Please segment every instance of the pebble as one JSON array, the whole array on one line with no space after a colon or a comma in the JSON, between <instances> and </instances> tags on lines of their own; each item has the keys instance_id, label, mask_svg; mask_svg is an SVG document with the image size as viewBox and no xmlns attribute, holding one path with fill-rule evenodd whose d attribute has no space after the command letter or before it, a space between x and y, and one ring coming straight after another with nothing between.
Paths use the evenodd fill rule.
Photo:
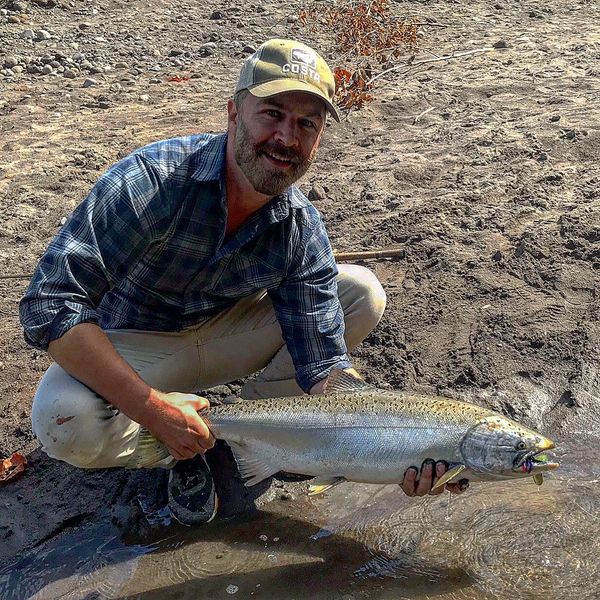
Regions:
<instances>
[{"instance_id":1,"label":"pebble","mask_svg":"<svg viewBox=\"0 0 600 600\"><path fill-rule=\"evenodd\" d=\"M53 72L53 69L51 65L47 64L42 68L42 74L43 74L47 75Z\"/></svg>"},{"instance_id":2,"label":"pebble","mask_svg":"<svg viewBox=\"0 0 600 600\"><path fill-rule=\"evenodd\" d=\"M47 31L42 29L38 31L37 30L36 36L35 34L36 39L41 41L51 39L51 34Z\"/></svg>"},{"instance_id":3,"label":"pebble","mask_svg":"<svg viewBox=\"0 0 600 600\"><path fill-rule=\"evenodd\" d=\"M261 534L259 537L260 540L264 542L267 542L268 540L268 536L264 535L266 534Z\"/></svg>"},{"instance_id":4,"label":"pebble","mask_svg":"<svg viewBox=\"0 0 600 600\"><path fill-rule=\"evenodd\" d=\"M18 61L16 57L12 56L6 56L4 62L4 66L7 68L11 69L17 65L19 61Z\"/></svg>"},{"instance_id":5,"label":"pebble","mask_svg":"<svg viewBox=\"0 0 600 600\"><path fill-rule=\"evenodd\" d=\"M82 86L84 88L93 87L91 86L96 86L98 82L95 79L91 78L86 78L83 83Z\"/></svg>"},{"instance_id":6,"label":"pebble","mask_svg":"<svg viewBox=\"0 0 600 600\"><path fill-rule=\"evenodd\" d=\"M12 15L9 17L8 18L8 23L17 24L21 23L21 19L19 17Z\"/></svg>"},{"instance_id":7,"label":"pebble","mask_svg":"<svg viewBox=\"0 0 600 600\"><path fill-rule=\"evenodd\" d=\"M255 52L256 52L256 48L254 46L250 45L245 45L242 50L243 53L247 53L252 54Z\"/></svg>"},{"instance_id":8,"label":"pebble","mask_svg":"<svg viewBox=\"0 0 600 600\"><path fill-rule=\"evenodd\" d=\"M311 189L308 194L308 198L312 201L317 200L321 200L325 199L327 195L326 192L322 186L316 183Z\"/></svg>"},{"instance_id":9,"label":"pebble","mask_svg":"<svg viewBox=\"0 0 600 600\"><path fill-rule=\"evenodd\" d=\"M63 74L63 75L65 78L74 79L77 77L77 73L74 70L70 69L66 69Z\"/></svg>"},{"instance_id":10,"label":"pebble","mask_svg":"<svg viewBox=\"0 0 600 600\"><path fill-rule=\"evenodd\" d=\"M89 22L82 22L80 23L79 23L78 27L80 30L84 30L89 29L93 27L93 24Z\"/></svg>"},{"instance_id":11,"label":"pebble","mask_svg":"<svg viewBox=\"0 0 600 600\"><path fill-rule=\"evenodd\" d=\"M35 37L35 32L31 29L25 29L19 34L19 38L24 39L34 39Z\"/></svg>"},{"instance_id":12,"label":"pebble","mask_svg":"<svg viewBox=\"0 0 600 600\"><path fill-rule=\"evenodd\" d=\"M123 61L120 61L114 64L114 66L115 68L120 69L125 69L129 67L128 63Z\"/></svg>"},{"instance_id":13,"label":"pebble","mask_svg":"<svg viewBox=\"0 0 600 600\"><path fill-rule=\"evenodd\" d=\"M28 8L27 4L25 2L21 2L17 1L12 3L12 10L15 12L26 12Z\"/></svg>"},{"instance_id":14,"label":"pebble","mask_svg":"<svg viewBox=\"0 0 600 600\"><path fill-rule=\"evenodd\" d=\"M231 584L226 587L226 592L231 595L232 595L238 592L239 591L239 587L235 585Z\"/></svg>"},{"instance_id":15,"label":"pebble","mask_svg":"<svg viewBox=\"0 0 600 600\"><path fill-rule=\"evenodd\" d=\"M497 40L493 45L494 48L497 49L503 49L510 48L510 45L504 40Z\"/></svg>"},{"instance_id":16,"label":"pebble","mask_svg":"<svg viewBox=\"0 0 600 600\"><path fill-rule=\"evenodd\" d=\"M202 44L199 49L200 56L204 56L202 57L213 55L217 47L216 43L212 42L207 42L209 43Z\"/></svg>"},{"instance_id":17,"label":"pebble","mask_svg":"<svg viewBox=\"0 0 600 600\"><path fill-rule=\"evenodd\" d=\"M214 20L222 19L226 16L220 11L216 10L212 12L209 19Z\"/></svg>"}]
</instances>

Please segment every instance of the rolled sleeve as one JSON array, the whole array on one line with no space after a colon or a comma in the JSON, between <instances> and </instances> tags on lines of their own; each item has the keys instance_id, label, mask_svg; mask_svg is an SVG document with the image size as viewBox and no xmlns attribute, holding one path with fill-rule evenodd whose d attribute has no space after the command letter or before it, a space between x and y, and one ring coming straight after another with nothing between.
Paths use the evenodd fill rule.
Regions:
<instances>
[{"instance_id":1,"label":"rolled sleeve","mask_svg":"<svg viewBox=\"0 0 600 600\"><path fill-rule=\"evenodd\" d=\"M40 260L29 286L20 303L19 311L25 339L31 346L46 350L50 342L59 338L78 323L100 321L97 309L104 295L137 261L155 225L149 206L160 191L152 167L134 153L116 164L100 178L88 196L77 208L53 240Z\"/></svg>"},{"instance_id":2,"label":"rolled sleeve","mask_svg":"<svg viewBox=\"0 0 600 600\"><path fill-rule=\"evenodd\" d=\"M269 292L286 344L294 362L298 384L307 393L315 383L327 377L332 368L346 368L352 366L348 358L344 337L344 315L337 293L337 269L330 244L323 225L319 218L316 228L301 242L294 258L294 265L289 274L278 288Z\"/></svg>"}]
</instances>

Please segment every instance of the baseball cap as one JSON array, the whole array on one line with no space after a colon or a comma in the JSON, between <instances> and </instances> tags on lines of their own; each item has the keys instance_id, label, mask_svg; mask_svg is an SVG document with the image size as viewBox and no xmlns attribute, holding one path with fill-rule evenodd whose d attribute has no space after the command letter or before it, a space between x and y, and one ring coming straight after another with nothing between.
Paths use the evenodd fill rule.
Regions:
<instances>
[{"instance_id":1,"label":"baseball cap","mask_svg":"<svg viewBox=\"0 0 600 600\"><path fill-rule=\"evenodd\" d=\"M335 91L335 80L332 72L326 62L315 50L304 44L296 41L283 39L271 39L264 43L243 63L235 93L247 88L254 96L262 98L289 91L303 91L319 97L325 102L328 111L336 121L340 122L340 115L333 102Z\"/></svg>"}]
</instances>

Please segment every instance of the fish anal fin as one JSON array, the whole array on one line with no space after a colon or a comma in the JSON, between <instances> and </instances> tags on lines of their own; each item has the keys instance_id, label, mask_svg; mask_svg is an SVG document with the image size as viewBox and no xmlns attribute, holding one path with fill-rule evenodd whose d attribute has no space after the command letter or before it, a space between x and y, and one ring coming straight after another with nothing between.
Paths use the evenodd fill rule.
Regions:
<instances>
[{"instance_id":1,"label":"fish anal fin","mask_svg":"<svg viewBox=\"0 0 600 600\"><path fill-rule=\"evenodd\" d=\"M441 487L450 482L466 469L466 465L460 464L450 469L445 473L440 478L433 487L431 491L433 491Z\"/></svg>"},{"instance_id":2,"label":"fish anal fin","mask_svg":"<svg viewBox=\"0 0 600 600\"><path fill-rule=\"evenodd\" d=\"M315 477L311 482L309 486L309 490L308 495L317 495L322 493L336 486L345 481L346 481L344 477L332 477L328 478L324 477Z\"/></svg>"},{"instance_id":3,"label":"fish anal fin","mask_svg":"<svg viewBox=\"0 0 600 600\"><path fill-rule=\"evenodd\" d=\"M274 466L265 462L252 454L252 449L244 445L229 442L229 444L241 475L244 480L245 486L249 487L261 482L281 470L279 466Z\"/></svg>"},{"instance_id":4,"label":"fish anal fin","mask_svg":"<svg viewBox=\"0 0 600 600\"><path fill-rule=\"evenodd\" d=\"M343 370L333 368L327 378L324 391L325 394L342 393L347 393L351 392L355 393L359 393L375 389L374 387L363 380Z\"/></svg>"}]
</instances>

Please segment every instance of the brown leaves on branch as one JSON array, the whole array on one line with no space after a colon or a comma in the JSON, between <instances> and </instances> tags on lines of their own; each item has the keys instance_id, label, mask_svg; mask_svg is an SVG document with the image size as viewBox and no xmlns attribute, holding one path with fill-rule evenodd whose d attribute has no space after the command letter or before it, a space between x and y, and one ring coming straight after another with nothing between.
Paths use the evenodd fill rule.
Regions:
<instances>
[{"instance_id":1,"label":"brown leaves on branch","mask_svg":"<svg viewBox=\"0 0 600 600\"><path fill-rule=\"evenodd\" d=\"M417 45L417 24L392 17L389 10L389 0L373 0L369 2L348 1L325 7L320 3L301 12L299 19L302 24L315 30L321 27L328 31L334 31L338 50L345 54L346 62L344 66L336 66L333 70L336 80L336 102L343 108L359 108L374 98L370 92L374 86L368 82L371 78L371 62L386 66L389 61L415 49Z\"/></svg>"}]
</instances>

